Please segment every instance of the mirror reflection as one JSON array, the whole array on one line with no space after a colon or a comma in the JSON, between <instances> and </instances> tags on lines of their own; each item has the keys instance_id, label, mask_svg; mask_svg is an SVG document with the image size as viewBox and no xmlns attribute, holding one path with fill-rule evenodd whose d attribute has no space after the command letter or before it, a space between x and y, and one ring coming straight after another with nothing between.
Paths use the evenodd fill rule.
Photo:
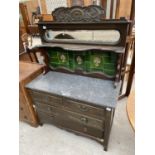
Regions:
<instances>
[{"instance_id":1,"label":"mirror reflection","mask_svg":"<svg viewBox=\"0 0 155 155\"><path fill-rule=\"evenodd\" d=\"M115 30L86 30L68 31L58 31L46 30L45 32L44 39L47 41L53 42L51 41L58 42L67 42L71 41L76 43L81 41L82 42L91 43L108 44L116 44L118 43L120 38L120 34L119 31Z\"/></svg>"}]
</instances>

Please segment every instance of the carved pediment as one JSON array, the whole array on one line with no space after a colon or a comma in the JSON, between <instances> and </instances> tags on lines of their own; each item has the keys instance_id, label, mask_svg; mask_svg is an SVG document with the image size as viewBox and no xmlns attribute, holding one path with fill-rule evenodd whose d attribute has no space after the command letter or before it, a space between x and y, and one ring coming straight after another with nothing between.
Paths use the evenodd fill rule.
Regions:
<instances>
[{"instance_id":1,"label":"carved pediment","mask_svg":"<svg viewBox=\"0 0 155 155\"><path fill-rule=\"evenodd\" d=\"M74 6L70 8L65 7L61 7L54 10L52 13L53 19L54 17L54 22L66 22L64 23L69 22L69 23L72 22L101 22L105 17L105 10L99 6L93 5L87 7L75 6Z\"/></svg>"}]
</instances>

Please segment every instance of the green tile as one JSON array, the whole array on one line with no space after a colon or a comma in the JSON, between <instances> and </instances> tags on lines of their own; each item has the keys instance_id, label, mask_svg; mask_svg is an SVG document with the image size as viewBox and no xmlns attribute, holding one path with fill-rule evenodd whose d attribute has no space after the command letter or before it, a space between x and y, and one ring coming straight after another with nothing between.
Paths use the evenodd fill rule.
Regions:
<instances>
[{"instance_id":1,"label":"green tile","mask_svg":"<svg viewBox=\"0 0 155 155\"><path fill-rule=\"evenodd\" d=\"M74 71L77 69L80 69L87 72L102 72L108 75L114 76L116 74L117 54L110 52L104 52L104 53L100 51L88 51L82 52L72 51L68 51L62 50L58 48L54 48L53 50L48 50L50 65L56 68L57 67L64 67Z\"/></svg>"},{"instance_id":2,"label":"green tile","mask_svg":"<svg viewBox=\"0 0 155 155\"><path fill-rule=\"evenodd\" d=\"M105 69L114 70L116 69L116 64L112 63L104 63L103 66Z\"/></svg>"},{"instance_id":3,"label":"green tile","mask_svg":"<svg viewBox=\"0 0 155 155\"><path fill-rule=\"evenodd\" d=\"M93 55L91 55L90 58L90 68L96 69L99 70L97 69L102 69L103 65L103 58L101 54L100 55L98 54L99 55L95 54Z\"/></svg>"},{"instance_id":4,"label":"green tile","mask_svg":"<svg viewBox=\"0 0 155 155\"><path fill-rule=\"evenodd\" d=\"M61 64L65 65L69 65L69 57L67 52L63 52L59 51L61 52L57 52L58 62Z\"/></svg>"},{"instance_id":5,"label":"green tile","mask_svg":"<svg viewBox=\"0 0 155 155\"><path fill-rule=\"evenodd\" d=\"M58 58L51 57L50 60L52 62L58 62Z\"/></svg>"},{"instance_id":6,"label":"green tile","mask_svg":"<svg viewBox=\"0 0 155 155\"><path fill-rule=\"evenodd\" d=\"M115 76L116 72L115 70L110 70L104 69L104 73L111 76Z\"/></svg>"}]
</instances>

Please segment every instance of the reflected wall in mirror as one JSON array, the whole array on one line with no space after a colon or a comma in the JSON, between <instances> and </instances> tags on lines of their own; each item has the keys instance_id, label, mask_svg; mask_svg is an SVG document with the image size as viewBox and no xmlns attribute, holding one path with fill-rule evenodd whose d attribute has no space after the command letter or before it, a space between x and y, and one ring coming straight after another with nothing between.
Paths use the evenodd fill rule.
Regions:
<instances>
[{"instance_id":1,"label":"reflected wall in mirror","mask_svg":"<svg viewBox=\"0 0 155 155\"><path fill-rule=\"evenodd\" d=\"M49 42L59 42L63 41L64 42L68 42L72 41L74 43L82 41L80 42L84 43L96 43L101 44L114 45L118 43L120 39L120 32L117 30L85 30L67 31L58 31L46 30L44 35L44 39Z\"/></svg>"}]
</instances>

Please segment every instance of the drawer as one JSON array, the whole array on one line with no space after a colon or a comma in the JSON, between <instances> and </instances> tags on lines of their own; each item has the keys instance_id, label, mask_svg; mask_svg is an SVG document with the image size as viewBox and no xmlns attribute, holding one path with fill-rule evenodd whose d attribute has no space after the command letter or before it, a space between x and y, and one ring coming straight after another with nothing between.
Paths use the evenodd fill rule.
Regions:
<instances>
[{"instance_id":1,"label":"drawer","mask_svg":"<svg viewBox=\"0 0 155 155\"><path fill-rule=\"evenodd\" d=\"M97 129L102 131L104 128L104 122L102 120L98 120L94 118L89 117L89 116L82 115L75 113L70 112L66 113L66 114L65 118L73 123L74 122L80 125L82 125L92 128Z\"/></svg>"},{"instance_id":2,"label":"drawer","mask_svg":"<svg viewBox=\"0 0 155 155\"><path fill-rule=\"evenodd\" d=\"M36 106L37 110L45 112L49 114L56 114L56 115L60 114L65 117L65 118L70 120L73 121L78 122L78 123L86 125L92 127L97 128L101 130L103 130L104 126L103 127L104 123L103 123L104 121L103 120L99 120L85 115L83 115L69 111L61 110L56 108L52 106L47 105L37 102L36 101Z\"/></svg>"},{"instance_id":3,"label":"drawer","mask_svg":"<svg viewBox=\"0 0 155 155\"><path fill-rule=\"evenodd\" d=\"M40 123L46 123L53 124L59 127L64 128L68 130L75 131L79 133L83 133L87 135L93 136L94 137L103 138L104 131L102 130L100 130L96 128L90 127L82 123L78 123L80 122L73 120L75 119L70 119L70 117L67 113L67 115L64 115L63 111L62 113L57 115L58 114L48 114L44 112L38 110L39 120L40 118Z\"/></svg>"},{"instance_id":4,"label":"drawer","mask_svg":"<svg viewBox=\"0 0 155 155\"><path fill-rule=\"evenodd\" d=\"M94 106L89 105L86 103L78 101L67 99L69 98L63 98L63 102L64 108L72 111L77 112L82 114L91 116L96 118L101 119L103 120L105 116L105 109L98 108Z\"/></svg>"},{"instance_id":5,"label":"drawer","mask_svg":"<svg viewBox=\"0 0 155 155\"><path fill-rule=\"evenodd\" d=\"M103 138L104 132L104 130L101 130L93 127L89 127L89 126L84 124L77 121L74 121L73 119L69 119L66 121L65 128L75 131L86 134L87 135L93 136L94 137Z\"/></svg>"},{"instance_id":6,"label":"drawer","mask_svg":"<svg viewBox=\"0 0 155 155\"><path fill-rule=\"evenodd\" d=\"M35 102L35 103L37 111L41 111L47 113L48 114L52 114L57 115L61 114L61 111L60 113L58 109L57 111L57 108L53 106L41 103L38 101Z\"/></svg>"},{"instance_id":7,"label":"drawer","mask_svg":"<svg viewBox=\"0 0 155 155\"><path fill-rule=\"evenodd\" d=\"M59 117L59 115L55 114L48 114L42 111L37 110L38 115L39 119L39 122L43 124L43 123L47 123L51 124L60 125L63 123Z\"/></svg>"},{"instance_id":8,"label":"drawer","mask_svg":"<svg viewBox=\"0 0 155 155\"><path fill-rule=\"evenodd\" d=\"M94 118L92 118L88 116L83 115L68 111L58 109L52 106L50 106L37 102L36 105L37 111L41 111L46 113L50 115L50 114L53 115L61 116L62 118L63 119L68 120L72 122L75 122L79 124L94 128L101 130L105 129L104 128L104 121L102 120L98 120Z\"/></svg>"},{"instance_id":9,"label":"drawer","mask_svg":"<svg viewBox=\"0 0 155 155\"><path fill-rule=\"evenodd\" d=\"M32 98L33 102L34 100L34 104L38 101L43 102L41 103L46 103L53 106L62 106L62 97L57 96L55 95L47 94L43 92L31 91L29 91L30 94Z\"/></svg>"}]
</instances>

